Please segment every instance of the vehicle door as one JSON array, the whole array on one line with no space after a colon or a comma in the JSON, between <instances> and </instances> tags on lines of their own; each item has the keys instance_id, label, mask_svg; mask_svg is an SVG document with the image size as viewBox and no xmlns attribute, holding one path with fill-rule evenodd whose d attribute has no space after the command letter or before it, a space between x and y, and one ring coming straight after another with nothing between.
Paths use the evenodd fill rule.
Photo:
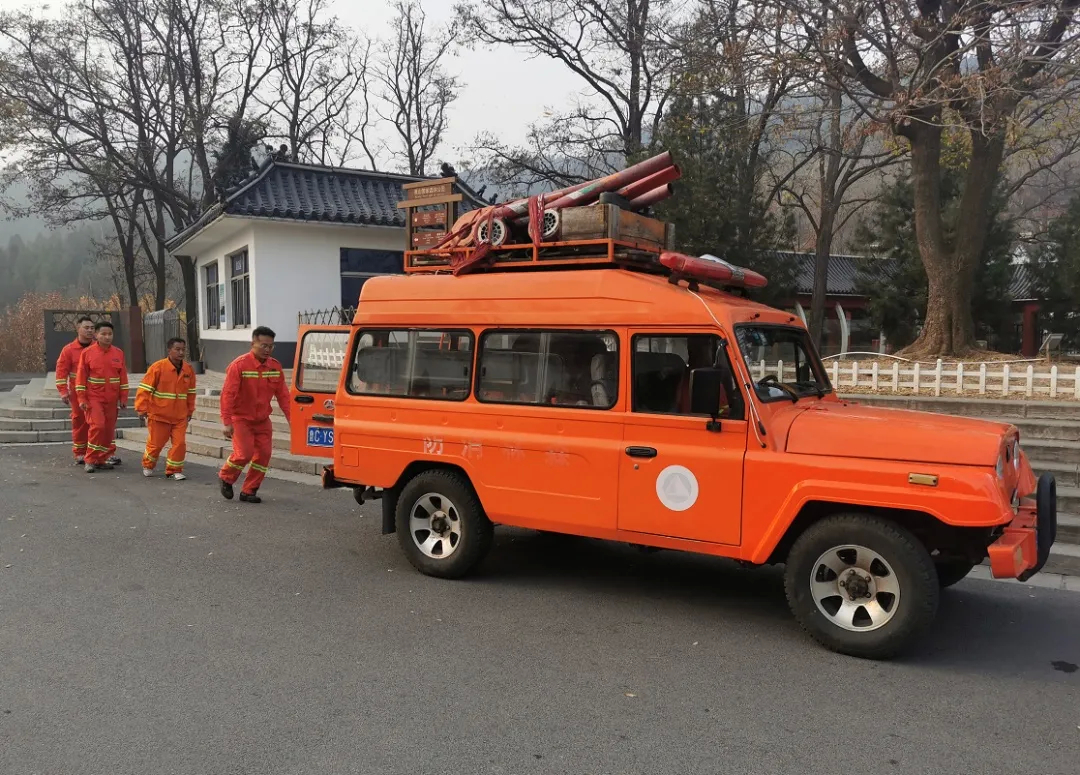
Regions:
<instances>
[{"instance_id":1,"label":"vehicle door","mask_svg":"<svg viewBox=\"0 0 1080 775\"><path fill-rule=\"evenodd\" d=\"M290 451L294 454L333 458L335 398L346 356L351 327L346 325L333 326L300 326L291 391Z\"/></svg>"},{"instance_id":2,"label":"vehicle door","mask_svg":"<svg viewBox=\"0 0 1080 775\"><path fill-rule=\"evenodd\" d=\"M618 529L714 543L738 545L741 538L743 465L748 433L745 402L735 383L728 379L721 401L718 429L708 429L708 417L690 415L690 371L728 362L719 336L713 331L632 330L627 355L630 399L625 416L624 447L620 462Z\"/></svg>"}]
</instances>

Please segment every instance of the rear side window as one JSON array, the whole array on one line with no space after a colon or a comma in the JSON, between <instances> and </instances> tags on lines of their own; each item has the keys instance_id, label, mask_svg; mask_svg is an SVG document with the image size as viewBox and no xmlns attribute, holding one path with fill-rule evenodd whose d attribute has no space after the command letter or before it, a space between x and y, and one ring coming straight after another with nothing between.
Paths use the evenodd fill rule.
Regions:
<instances>
[{"instance_id":1,"label":"rear side window","mask_svg":"<svg viewBox=\"0 0 1080 775\"><path fill-rule=\"evenodd\" d=\"M300 358L298 363L299 371L296 381L296 386L300 391L312 393L336 393L338 381L345 358L350 330L346 329L341 331L310 331L305 334L302 341Z\"/></svg>"},{"instance_id":2,"label":"rear side window","mask_svg":"<svg viewBox=\"0 0 1080 775\"><path fill-rule=\"evenodd\" d=\"M431 330L404 329L400 330L366 330L359 333L348 385L349 392L357 394L378 395L456 401L463 401L468 397L472 380L473 334L466 330Z\"/></svg>"},{"instance_id":3,"label":"rear side window","mask_svg":"<svg viewBox=\"0 0 1080 775\"><path fill-rule=\"evenodd\" d=\"M611 409L616 402L619 382L618 336L611 331L492 330L482 334L478 364L477 399L483 402L556 406L592 409Z\"/></svg>"}]
</instances>

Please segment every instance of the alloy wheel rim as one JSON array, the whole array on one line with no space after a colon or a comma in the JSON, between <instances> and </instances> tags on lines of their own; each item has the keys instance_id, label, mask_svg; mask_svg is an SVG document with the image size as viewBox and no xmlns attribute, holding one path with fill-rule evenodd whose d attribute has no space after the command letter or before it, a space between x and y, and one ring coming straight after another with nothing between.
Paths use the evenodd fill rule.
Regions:
<instances>
[{"instance_id":1,"label":"alloy wheel rim","mask_svg":"<svg viewBox=\"0 0 1080 775\"><path fill-rule=\"evenodd\" d=\"M409 531L415 546L426 556L433 559L446 559L455 552L460 545L462 528L461 514L455 504L448 498L435 492L422 495L414 503L409 514Z\"/></svg>"},{"instance_id":2,"label":"alloy wheel rim","mask_svg":"<svg viewBox=\"0 0 1080 775\"><path fill-rule=\"evenodd\" d=\"M869 632L884 626L895 616L899 606L901 595L900 585L893 568L880 553L860 545L847 544L834 547L822 553L811 568L809 582L810 591L819 612L831 623L845 630L855 632Z\"/></svg>"}]
</instances>

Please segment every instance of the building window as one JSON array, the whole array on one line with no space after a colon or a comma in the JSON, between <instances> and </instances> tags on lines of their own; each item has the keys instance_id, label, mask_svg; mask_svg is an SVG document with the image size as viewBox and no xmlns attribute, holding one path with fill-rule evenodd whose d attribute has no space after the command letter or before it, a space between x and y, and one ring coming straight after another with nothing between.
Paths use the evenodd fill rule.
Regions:
<instances>
[{"instance_id":1,"label":"building window","mask_svg":"<svg viewBox=\"0 0 1080 775\"><path fill-rule=\"evenodd\" d=\"M340 248L341 304L343 308L353 308L357 306L361 288L366 280L376 276L403 273L404 252L351 248Z\"/></svg>"},{"instance_id":2,"label":"building window","mask_svg":"<svg viewBox=\"0 0 1080 775\"><path fill-rule=\"evenodd\" d=\"M466 330L377 330L361 332L358 338L348 388L350 392L358 394L407 397L454 401L464 401L470 393L472 369L473 334Z\"/></svg>"},{"instance_id":3,"label":"building window","mask_svg":"<svg viewBox=\"0 0 1080 775\"><path fill-rule=\"evenodd\" d=\"M231 275L232 328L250 327L251 323L250 300L250 280L248 258L248 251L244 250L229 257Z\"/></svg>"},{"instance_id":4,"label":"building window","mask_svg":"<svg viewBox=\"0 0 1080 775\"><path fill-rule=\"evenodd\" d=\"M615 405L618 393L618 336L612 331L486 331L482 337L478 365L479 374L477 399L483 402L603 409L610 409Z\"/></svg>"},{"instance_id":5,"label":"building window","mask_svg":"<svg viewBox=\"0 0 1080 775\"><path fill-rule=\"evenodd\" d=\"M206 323L205 328L212 329L220 328L222 315L221 300L221 289L219 283L219 265L215 262L204 267Z\"/></svg>"}]
</instances>

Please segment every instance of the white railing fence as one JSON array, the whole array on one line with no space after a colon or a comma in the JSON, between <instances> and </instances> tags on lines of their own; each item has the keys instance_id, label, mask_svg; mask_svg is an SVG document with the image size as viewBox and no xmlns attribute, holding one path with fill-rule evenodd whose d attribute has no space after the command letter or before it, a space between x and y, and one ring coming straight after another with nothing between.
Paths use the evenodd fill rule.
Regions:
<instances>
[{"instance_id":1,"label":"white railing fence","mask_svg":"<svg viewBox=\"0 0 1080 775\"><path fill-rule=\"evenodd\" d=\"M934 366L929 368L918 363L904 367L898 360L883 366L877 362L868 363L831 361L826 367L834 388L839 392L853 388L882 393L912 393L916 395L963 395L1043 397L1080 400L1080 367L1052 365L1048 367L1029 364L1022 366L951 363L946 366L941 359ZM779 361L771 363L761 360L752 368L758 380L769 374L780 376L786 381L796 380L794 366Z\"/></svg>"}]
</instances>

